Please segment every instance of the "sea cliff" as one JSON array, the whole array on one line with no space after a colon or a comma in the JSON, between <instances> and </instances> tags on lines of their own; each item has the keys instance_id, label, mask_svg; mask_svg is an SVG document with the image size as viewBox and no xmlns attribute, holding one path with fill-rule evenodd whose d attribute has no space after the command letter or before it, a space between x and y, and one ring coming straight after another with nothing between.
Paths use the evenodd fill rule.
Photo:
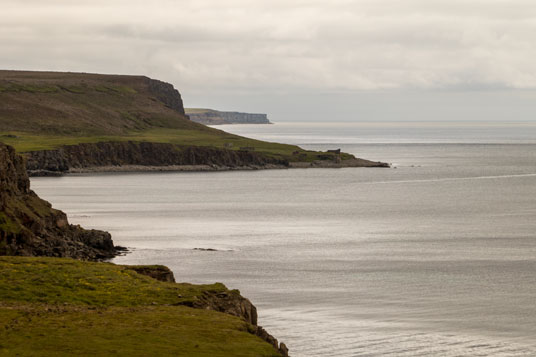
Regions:
<instances>
[{"instance_id":1,"label":"sea cliff","mask_svg":"<svg viewBox=\"0 0 536 357\"><path fill-rule=\"evenodd\" d=\"M117 251L113 244L110 234L106 232L95 230L86 230L76 225L69 224L67 217L63 212L53 209L49 203L39 198L31 189L23 158L15 153L13 148L0 143L0 255L46 256L61 257L67 257L90 260L96 260L110 258L116 255Z\"/></svg>"}]
</instances>

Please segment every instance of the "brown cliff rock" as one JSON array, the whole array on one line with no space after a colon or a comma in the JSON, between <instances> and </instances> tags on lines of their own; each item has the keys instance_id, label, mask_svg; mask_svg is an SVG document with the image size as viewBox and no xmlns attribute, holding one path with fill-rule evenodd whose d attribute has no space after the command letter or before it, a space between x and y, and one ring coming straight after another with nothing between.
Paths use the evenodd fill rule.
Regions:
<instances>
[{"instance_id":1,"label":"brown cliff rock","mask_svg":"<svg viewBox=\"0 0 536 357\"><path fill-rule=\"evenodd\" d=\"M89 260L99 260L113 257L116 253L110 234L106 232L94 230L86 230L76 225L70 225L64 212L51 208L50 203L39 198L31 189L23 158L15 153L13 148L0 143L0 255L46 256L59 257L66 257Z\"/></svg>"}]
</instances>

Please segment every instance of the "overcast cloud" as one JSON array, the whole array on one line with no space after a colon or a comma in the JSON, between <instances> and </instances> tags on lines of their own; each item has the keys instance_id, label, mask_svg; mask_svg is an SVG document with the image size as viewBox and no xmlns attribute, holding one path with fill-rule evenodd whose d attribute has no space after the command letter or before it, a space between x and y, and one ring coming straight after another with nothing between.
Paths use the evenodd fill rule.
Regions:
<instances>
[{"instance_id":1,"label":"overcast cloud","mask_svg":"<svg viewBox=\"0 0 536 357\"><path fill-rule=\"evenodd\" d=\"M143 74L173 83L194 106L213 103L223 107L238 106L241 110L273 111L285 95L309 95L310 101L343 93L348 98L366 93L379 93L386 98L397 93L422 92L470 92L474 98L484 98L487 91L499 91L515 97L520 90L532 93L536 86L536 4L533 0L335 0L328 1L278 0L267 1L217 0L175 1L93 0L0 0L0 67L8 69L61 70L108 73ZM269 98L263 102L255 97Z\"/></svg>"}]
</instances>

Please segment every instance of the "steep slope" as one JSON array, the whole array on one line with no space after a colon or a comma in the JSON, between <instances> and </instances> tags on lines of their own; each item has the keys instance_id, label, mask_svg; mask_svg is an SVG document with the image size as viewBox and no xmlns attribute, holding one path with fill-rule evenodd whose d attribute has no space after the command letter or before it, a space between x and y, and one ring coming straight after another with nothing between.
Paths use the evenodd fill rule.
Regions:
<instances>
[{"instance_id":1,"label":"steep slope","mask_svg":"<svg viewBox=\"0 0 536 357\"><path fill-rule=\"evenodd\" d=\"M49 203L41 199L31 190L23 158L15 153L13 148L0 143L0 255L50 256L57 257L68 257L95 260L113 257L117 253L109 233L95 230L85 230L78 226L70 225L65 214L58 210L53 209Z\"/></svg>"},{"instance_id":2,"label":"steep slope","mask_svg":"<svg viewBox=\"0 0 536 357\"><path fill-rule=\"evenodd\" d=\"M118 135L125 134L132 130L142 130L155 127L204 129L201 126L191 123L184 114L183 103L179 92L170 84L142 76L124 76L77 73L0 71L0 131L16 131L36 133L82 135Z\"/></svg>"}]
</instances>

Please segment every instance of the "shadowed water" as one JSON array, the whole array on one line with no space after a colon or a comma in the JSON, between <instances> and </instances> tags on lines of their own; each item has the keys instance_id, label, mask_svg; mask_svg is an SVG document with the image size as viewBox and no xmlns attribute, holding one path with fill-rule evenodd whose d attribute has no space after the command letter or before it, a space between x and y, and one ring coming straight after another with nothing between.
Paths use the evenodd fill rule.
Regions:
<instances>
[{"instance_id":1,"label":"shadowed water","mask_svg":"<svg viewBox=\"0 0 536 357\"><path fill-rule=\"evenodd\" d=\"M409 137L404 132L382 144L360 134L360 126L338 128L342 142L334 145L337 129L325 136L325 127L309 128L303 125L235 127L225 129L262 138L295 136L294 141L310 148L341 148L362 157L392 162L397 169L303 169L245 172L110 174L31 179L33 190L69 214L71 222L112 232L115 243L133 248L133 252L114 261L123 264L166 264L174 271L178 281L205 283L219 281L239 290L258 306L260 324L289 345L292 356L532 356L536 354L536 146L528 140L535 130L531 125L507 132L508 139L500 131L486 137L474 136L472 145L465 139L449 145L430 133L417 132L415 136L428 136L429 143L408 143ZM526 144L516 144L516 130ZM192 248L214 248L220 251L199 251ZM386 131L376 127L378 138ZM309 134L298 136L306 127Z\"/></svg>"}]
</instances>

